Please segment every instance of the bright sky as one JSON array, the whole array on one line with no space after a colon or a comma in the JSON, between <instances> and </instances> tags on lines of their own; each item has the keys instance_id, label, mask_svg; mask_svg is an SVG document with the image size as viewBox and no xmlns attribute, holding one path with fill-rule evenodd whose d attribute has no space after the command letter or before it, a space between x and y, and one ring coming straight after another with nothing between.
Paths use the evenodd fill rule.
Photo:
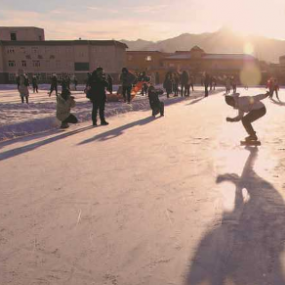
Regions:
<instances>
[{"instance_id":1,"label":"bright sky","mask_svg":"<svg viewBox=\"0 0 285 285\"><path fill-rule=\"evenodd\" d=\"M47 39L76 39L80 37L84 39L126 39L133 40L139 38L150 40L160 40L186 33L213 32L226 25L236 30L247 33L255 33L269 37L285 39L285 0L0 0L0 26L37 26L45 29Z\"/></svg>"}]
</instances>

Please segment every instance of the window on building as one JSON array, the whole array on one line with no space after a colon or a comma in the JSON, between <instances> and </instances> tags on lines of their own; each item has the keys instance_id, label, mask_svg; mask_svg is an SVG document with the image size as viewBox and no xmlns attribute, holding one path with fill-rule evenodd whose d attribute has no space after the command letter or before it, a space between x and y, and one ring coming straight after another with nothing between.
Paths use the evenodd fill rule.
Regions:
<instances>
[{"instance_id":1,"label":"window on building","mask_svg":"<svg viewBox=\"0 0 285 285\"><path fill-rule=\"evenodd\" d=\"M32 52L34 53L38 53L38 47L32 47Z\"/></svg>"},{"instance_id":2,"label":"window on building","mask_svg":"<svg viewBox=\"0 0 285 285\"><path fill-rule=\"evenodd\" d=\"M76 62L75 61L74 66L75 71L89 71L89 63L87 62Z\"/></svg>"},{"instance_id":3,"label":"window on building","mask_svg":"<svg viewBox=\"0 0 285 285\"><path fill-rule=\"evenodd\" d=\"M39 36L39 41L42 41L42 36Z\"/></svg>"},{"instance_id":4,"label":"window on building","mask_svg":"<svg viewBox=\"0 0 285 285\"><path fill-rule=\"evenodd\" d=\"M146 61L150 61L148 62L152 61L152 56L147 56L146 59Z\"/></svg>"},{"instance_id":5,"label":"window on building","mask_svg":"<svg viewBox=\"0 0 285 285\"><path fill-rule=\"evenodd\" d=\"M50 55L50 59L55 59L55 56L54 55Z\"/></svg>"},{"instance_id":6,"label":"window on building","mask_svg":"<svg viewBox=\"0 0 285 285\"><path fill-rule=\"evenodd\" d=\"M11 67L15 67L16 66L16 62L13 60L9 60L8 62L8 66Z\"/></svg>"},{"instance_id":7,"label":"window on building","mask_svg":"<svg viewBox=\"0 0 285 285\"><path fill-rule=\"evenodd\" d=\"M27 63L24 59L22 62L22 67L27 67Z\"/></svg>"},{"instance_id":8,"label":"window on building","mask_svg":"<svg viewBox=\"0 0 285 285\"><path fill-rule=\"evenodd\" d=\"M38 59L43 59L43 56L42 55L38 55Z\"/></svg>"},{"instance_id":9,"label":"window on building","mask_svg":"<svg viewBox=\"0 0 285 285\"><path fill-rule=\"evenodd\" d=\"M31 59L31 56L30 55L26 55L26 59Z\"/></svg>"},{"instance_id":10,"label":"window on building","mask_svg":"<svg viewBox=\"0 0 285 285\"><path fill-rule=\"evenodd\" d=\"M17 41L17 36L15 32L14 32L10 33L11 42L12 41Z\"/></svg>"},{"instance_id":11,"label":"window on building","mask_svg":"<svg viewBox=\"0 0 285 285\"><path fill-rule=\"evenodd\" d=\"M34 60L33 63L33 67L40 67L40 61L36 60Z\"/></svg>"},{"instance_id":12,"label":"window on building","mask_svg":"<svg viewBox=\"0 0 285 285\"><path fill-rule=\"evenodd\" d=\"M15 52L16 51L12 48L8 48L10 49L7 49L7 53L10 54L14 54Z\"/></svg>"}]
</instances>

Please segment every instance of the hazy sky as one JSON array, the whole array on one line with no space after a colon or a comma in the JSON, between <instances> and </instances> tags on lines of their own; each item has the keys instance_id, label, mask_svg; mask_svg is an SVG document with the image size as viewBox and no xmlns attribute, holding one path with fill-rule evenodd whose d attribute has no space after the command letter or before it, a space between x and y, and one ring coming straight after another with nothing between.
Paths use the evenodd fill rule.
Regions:
<instances>
[{"instance_id":1,"label":"hazy sky","mask_svg":"<svg viewBox=\"0 0 285 285\"><path fill-rule=\"evenodd\" d=\"M225 25L229 26L236 30L248 33L256 33L270 37L285 39L285 0L171 0L64 0L0 0L0 25L7 26L38 26L45 29L47 39L75 39L80 37L84 39L134 39L141 38L151 40L159 40L176 36L182 33L198 33L215 31Z\"/></svg>"}]
</instances>

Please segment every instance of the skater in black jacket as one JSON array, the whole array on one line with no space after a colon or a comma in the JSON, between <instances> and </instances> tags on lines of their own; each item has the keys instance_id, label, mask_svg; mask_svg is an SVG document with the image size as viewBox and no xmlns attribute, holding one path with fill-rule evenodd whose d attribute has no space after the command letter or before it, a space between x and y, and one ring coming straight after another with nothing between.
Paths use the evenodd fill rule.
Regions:
<instances>
[{"instance_id":1,"label":"skater in black jacket","mask_svg":"<svg viewBox=\"0 0 285 285\"><path fill-rule=\"evenodd\" d=\"M160 101L158 96L163 94L164 93L163 90L157 89L156 89L152 86L150 86L148 90L148 94L149 98L150 106L152 110L152 116L155 117L159 112L161 116L164 116L164 103Z\"/></svg>"}]
</instances>

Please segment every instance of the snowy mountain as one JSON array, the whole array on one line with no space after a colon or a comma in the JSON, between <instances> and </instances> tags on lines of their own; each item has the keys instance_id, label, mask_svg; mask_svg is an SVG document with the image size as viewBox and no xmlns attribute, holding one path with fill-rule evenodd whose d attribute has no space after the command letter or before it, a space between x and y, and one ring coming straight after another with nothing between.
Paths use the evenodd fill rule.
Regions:
<instances>
[{"instance_id":1,"label":"snowy mountain","mask_svg":"<svg viewBox=\"0 0 285 285\"><path fill-rule=\"evenodd\" d=\"M156 42L147 41L140 39L136 41L131 41L121 40L129 46L130 51L144 50L151 51L174 52L180 50L190 50L193 46L197 45L209 53L245 53L245 47L249 46L253 47L253 55L262 60L269 62L279 62L279 57L285 55L285 41L283 40L272 39L254 35L250 35L246 36L242 34L233 31L228 28L223 28L213 33L193 34L185 33L176 37Z\"/></svg>"}]
</instances>

